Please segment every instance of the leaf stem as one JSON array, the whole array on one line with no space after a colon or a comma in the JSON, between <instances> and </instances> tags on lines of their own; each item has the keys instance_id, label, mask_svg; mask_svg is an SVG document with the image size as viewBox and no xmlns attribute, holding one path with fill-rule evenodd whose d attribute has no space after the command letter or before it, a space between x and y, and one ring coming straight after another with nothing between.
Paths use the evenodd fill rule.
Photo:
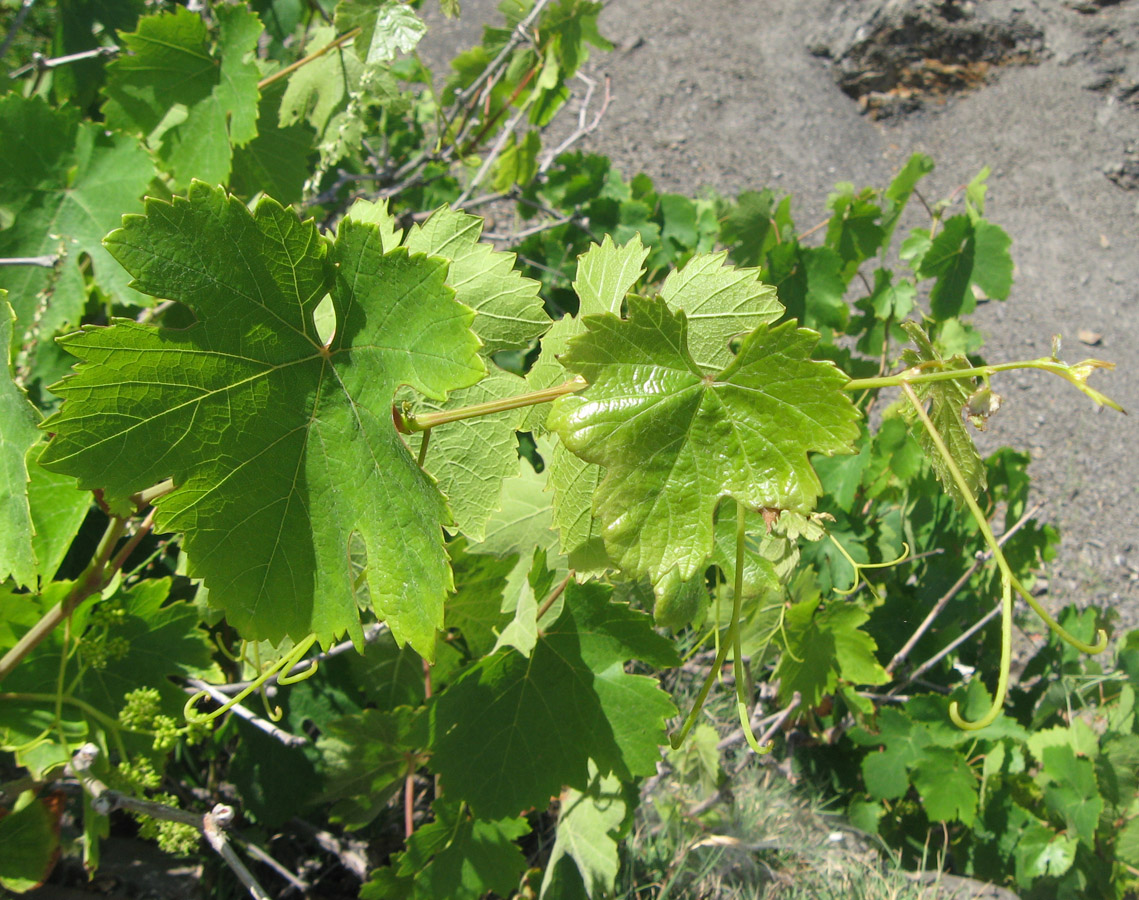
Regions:
<instances>
[{"instance_id":1,"label":"leaf stem","mask_svg":"<svg viewBox=\"0 0 1139 900\"><path fill-rule=\"evenodd\" d=\"M273 83L293 73L293 72L353 39L361 33L361 28L357 27L339 36L325 46L268 76L260 81L257 86L259 91L263 91Z\"/></svg>"},{"instance_id":2,"label":"leaf stem","mask_svg":"<svg viewBox=\"0 0 1139 900\"><path fill-rule=\"evenodd\" d=\"M540 620L550 609L565 590L570 582L576 576L574 570L571 570L558 586L554 588L538 610L535 616L535 621Z\"/></svg>"},{"instance_id":3,"label":"leaf stem","mask_svg":"<svg viewBox=\"0 0 1139 900\"><path fill-rule=\"evenodd\" d=\"M106 567L116 544L126 530L127 520L119 517L112 517L102 538L92 561L76 581L66 596L41 617L0 660L0 681L4 678L63 621L67 618L84 599L102 589L110 578Z\"/></svg>"},{"instance_id":4,"label":"leaf stem","mask_svg":"<svg viewBox=\"0 0 1139 900\"><path fill-rule=\"evenodd\" d=\"M415 416L406 413L396 417L397 427L402 433L409 434L424 431L442 424L489 415L499 412L522 408L554 400L562 396L578 392L587 387L588 383L582 377L576 377L560 385L529 393L452 410L447 410Z\"/></svg>"}]
</instances>

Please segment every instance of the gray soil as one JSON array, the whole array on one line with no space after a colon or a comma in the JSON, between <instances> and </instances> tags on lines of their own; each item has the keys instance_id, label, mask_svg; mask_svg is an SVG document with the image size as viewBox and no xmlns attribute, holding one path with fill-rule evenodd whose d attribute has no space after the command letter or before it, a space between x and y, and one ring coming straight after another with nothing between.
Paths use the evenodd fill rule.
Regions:
<instances>
[{"instance_id":1,"label":"gray soil","mask_svg":"<svg viewBox=\"0 0 1139 900\"><path fill-rule=\"evenodd\" d=\"M987 165L992 169L986 215L1012 235L1017 274L1009 301L982 303L973 319L986 335L985 358L998 361L1046 356L1054 333L1064 335L1063 357L1073 362L1089 356L1115 361L1115 373L1097 373L1092 382L1133 413L1126 417L1096 406L1064 382L1040 373L1009 374L994 383L1006 403L981 439L983 451L1006 445L1031 452L1036 499L1047 503L1041 515L1060 527L1064 544L1047 577L1050 606L1091 602L1119 609L1124 627L1139 627L1139 470L1132 454L1139 439L1139 0L988 0L976 3L905 0L610 0L601 17L602 32L617 45L612 54L595 54L589 71L611 78L613 99L602 125L581 146L609 156L628 177L643 170L664 190L695 194L704 185L729 196L765 187L794 196L796 221L805 227L826 218L825 199L836 181L883 187L913 152L926 152L938 165L920 189L930 201L946 197ZM426 54L438 60L476 40L483 22L498 21L491 1L465 0L459 23L434 22Z\"/></svg>"}]
</instances>

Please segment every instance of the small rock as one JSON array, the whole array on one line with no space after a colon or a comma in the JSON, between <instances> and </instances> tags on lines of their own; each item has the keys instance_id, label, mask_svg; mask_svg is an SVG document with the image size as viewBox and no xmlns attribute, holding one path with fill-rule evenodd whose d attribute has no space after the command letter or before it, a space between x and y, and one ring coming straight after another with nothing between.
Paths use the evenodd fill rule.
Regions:
<instances>
[{"instance_id":1,"label":"small rock","mask_svg":"<svg viewBox=\"0 0 1139 900\"><path fill-rule=\"evenodd\" d=\"M1102 334L1086 329L1081 329L1077 332L1077 336L1081 343L1090 346L1097 346L1101 344L1102 340Z\"/></svg>"}]
</instances>

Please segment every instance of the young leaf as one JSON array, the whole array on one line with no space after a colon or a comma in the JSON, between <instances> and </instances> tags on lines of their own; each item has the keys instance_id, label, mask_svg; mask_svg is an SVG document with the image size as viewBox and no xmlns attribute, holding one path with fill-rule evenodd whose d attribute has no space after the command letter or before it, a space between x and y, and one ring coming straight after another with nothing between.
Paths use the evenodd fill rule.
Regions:
<instances>
[{"instance_id":1,"label":"young leaf","mask_svg":"<svg viewBox=\"0 0 1139 900\"><path fill-rule=\"evenodd\" d=\"M129 52L108 65L107 102L102 109L109 126L138 134L158 147L158 155L181 189L194 177L213 183L226 183L231 170L232 148L243 146L257 136L259 70L247 57L256 49L263 27L255 14L240 6L220 6L216 13L219 25L217 44L213 49L203 16L179 6L174 13L141 18L136 32L120 35ZM175 104L185 108L184 118L169 115Z\"/></svg>"},{"instance_id":2,"label":"young leaf","mask_svg":"<svg viewBox=\"0 0 1139 900\"><path fill-rule=\"evenodd\" d=\"M973 392L973 378L960 378L912 385L921 403L929 403L929 416L953 457L975 497L986 488L985 468L963 418L963 411ZM916 345L918 350L907 349L903 353L903 361L910 367L922 365L922 372L930 372L970 368L970 363L964 357L956 356L944 361L919 324L907 320L901 325ZM902 406L902 414L909 423L940 482L958 507L964 503L964 497L928 432L920 423L911 405Z\"/></svg>"},{"instance_id":3,"label":"young leaf","mask_svg":"<svg viewBox=\"0 0 1139 900\"><path fill-rule=\"evenodd\" d=\"M975 820L978 797L978 787L977 780L966 759L958 751L940 747L928 747L912 767L911 775L914 785L920 795L927 815L931 821L948 822L956 820L971 828Z\"/></svg>"},{"instance_id":4,"label":"young leaf","mask_svg":"<svg viewBox=\"0 0 1139 900\"><path fill-rule=\"evenodd\" d=\"M542 808L566 785L584 790L589 783L588 760L593 759L602 773L613 773L625 779L654 772L667 719L676 709L652 678L624 673L624 663L635 658L659 667L678 664L673 644L653 631L651 618L624 605L611 602L609 589L597 584L570 584L562 614L543 633L528 658L511 648L484 658L440 695L432 708L435 736L432 766L442 779L448 795L467 801L479 817L497 818L532 806Z\"/></svg>"},{"instance_id":5,"label":"young leaf","mask_svg":"<svg viewBox=\"0 0 1139 900\"><path fill-rule=\"evenodd\" d=\"M588 333L574 340L562 361L591 384L584 392L557 400L548 422L574 454L608 469L595 503L609 554L631 575L647 574L654 582L675 566L683 580L691 578L713 550L713 514L721 498L731 496L753 508L813 509L821 486L807 459L808 452L847 453L858 433L855 410L842 389L847 377L831 364L809 359L817 335L788 323L772 329L761 326L746 337L732 363L717 375L705 374L689 353L687 318L683 312L671 312L662 301L632 299L627 321L610 314L585 318Z\"/></svg>"},{"instance_id":6,"label":"young leaf","mask_svg":"<svg viewBox=\"0 0 1139 900\"><path fill-rule=\"evenodd\" d=\"M776 671L776 676L780 681L779 696L783 702L788 702L794 692L799 691L805 706L816 706L825 695L833 693L840 678L855 685L875 685L884 683L890 679L875 657L877 646L873 638L860 628L869 618L868 614L855 605L840 601L828 604L822 612L817 611L821 597L817 594L794 605L787 611L785 625L787 645Z\"/></svg>"},{"instance_id":7,"label":"young leaf","mask_svg":"<svg viewBox=\"0 0 1139 900\"><path fill-rule=\"evenodd\" d=\"M689 326L689 351L699 366L707 372L717 372L729 366L733 356L730 346L730 340L753 330L761 324L773 324L783 315L784 309L777 297L775 288L760 281L759 270L724 266L728 251L712 254L703 254L693 257L683 268L670 274L661 289L660 296L672 310L683 310L687 315Z\"/></svg>"},{"instance_id":8,"label":"young leaf","mask_svg":"<svg viewBox=\"0 0 1139 900\"><path fill-rule=\"evenodd\" d=\"M128 289L128 276L102 246L103 235L120 224L122 214L142 209L141 195L156 172L149 156L134 138L107 131L103 126L79 121L78 112L70 107L53 111L40 97L24 98L13 91L0 98L0 132L6 136L0 144L0 210L14 217L10 227L0 228L0 257L62 255L57 271L35 266L0 266L0 289L7 289L18 320L17 340L22 344L36 317L37 294L49 290L50 299L36 328L45 344L62 326L79 321L87 294L80 266L83 255L89 256L95 284L118 302L141 303L146 299Z\"/></svg>"},{"instance_id":9,"label":"young leaf","mask_svg":"<svg viewBox=\"0 0 1139 900\"><path fill-rule=\"evenodd\" d=\"M358 27L362 29L355 42L357 53L368 65L387 62L395 58L398 54L412 52L428 28L411 7L393 0L387 0L378 4L372 0L345 0L337 5L335 23L337 30L343 33Z\"/></svg>"},{"instance_id":10,"label":"young leaf","mask_svg":"<svg viewBox=\"0 0 1139 900\"><path fill-rule=\"evenodd\" d=\"M495 250L492 245L480 241L483 219L443 206L421 225L413 225L403 242L410 252L442 257L450 261L447 284L455 290L457 300L477 312L473 329L483 342L483 353L488 356L502 350L525 349L552 324L543 307L538 282L522 276L514 267L515 255Z\"/></svg>"},{"instance_id":11,"label":"young leaf","mask_svg":"<svg viewBox=\"0 0 1139 900\"><path fill-rule=\"evenodd\" d=\"M106 242L143 291L186 303L198 321L181 331L156 329L125 321L69 336L64 347L84 360L78 372L56 387L66 402L45 426L56 434L40 462L55 471L72 474L122 508L130 494L171 476L177 489L156 501L158 528L185 532L191 574L202 577L233 623L248 638L297 640L314 631L325 640L360 628L347 551L354 534L367 550L367 585L373 603L396 637L430 658L443 617L443 598L452 585L440 527L450 519L444 500L407 450L392 422L391 405L396 385L407 384L434 399L479 380L485 370L469 325L474 314L454 301L442 260L409 255L403 248L383 255L377 227L344 220L331 247L311 223L265 199L253 213L223 192L195 182L187 199L148 202L146 216L129 218ZM337 331L328 347L317 338L312 311L331 292Z\"/></svg>"},{"instance_id":12,"label":"young leaf","mask_svg":"<svg viewBox=\"0 0 1139 900\"><path fill-rule=\"evenodd\" d=\"M925 252L917 271L919 277L937 279L930 293L931 315L939 321L968 314L976 308L976 297L972 289L974 284L989 297L1000 300L1007 299L1012 283L1013 264L1009 250L1012 241L1001 228L982 219L975 222L968 215L958 215L948 220Z\"/></svg>"},{"instance_id":13,"label":"young leaf","mask_svg":"<svg viewBox=\"0 0 1139 900\"><path fill-rule=\"evenodd\" d=\"M888 244L907 204L918 182L934 170L934 162L928 155L921 153L914 153L900 172L895 177L884 192L883 244Z\"/></svg>"}]
</instances>

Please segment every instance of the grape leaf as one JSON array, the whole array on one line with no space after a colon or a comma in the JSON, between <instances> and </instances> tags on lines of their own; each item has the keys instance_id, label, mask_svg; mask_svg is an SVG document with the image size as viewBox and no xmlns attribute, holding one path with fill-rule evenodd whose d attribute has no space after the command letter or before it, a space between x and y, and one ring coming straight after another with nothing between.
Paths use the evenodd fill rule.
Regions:
<instances>
[{"instance_id":1,"label":"grape leaf","mask_svg":"<svg viewBox=\"0 0 1139 900\"><path fill-rule=\"evenodd\" d=\"M949 218L922 257L917 273L920 278L937 278L930 294L931 315L938 321L972 313L976 306L976 297L971 288L974 284L989 297L1000 300L1007 299L1012 285L1013 262L1009 250L1011 239L1000 227L981 219L975 220L966 214Z\"/></svg>"},{"instance_id":2,"label":"grape leaf","mask_svg":"<svg viewBox=\"0 0 1139 900\"><path fill-rule=\"evenodd\" d=\"M612 896L619 867L618 841L623 832L628 806L620 780L612 776L601 776L591 764L591 780L587 791L568 789L562 795L553 848L544 874L540 897L546 896L557 874L558 862L567 857L575 864L588 898Z\"/></svg>"},{"instance_id":3,"label":"grape leaf","mask_svg":"<svg viewBox=\"0 0 1139 900\"><path fill-rule=\"evenodd\" d=\"M261 201L253 214L222 191L195 182L187 199L148 202L146 216L129 218L106 244L135 277L139 290L187 303L198 318L189 328L164 330L122 321L65 338L64 346L85 362L56 388L66 402L44 427L56 433L40 464L73 475L121 507L130 494L171 476L177 489L156 501L158 528L185 532L191 575L201 578L244 636L275 641L316 632L325 642L346 631L361 634L348 551L354 535L366 549L368 593L397 639L430 658L451 581L440 525L451 520L442 497L411 456L392 423L391 404L396 385L407 384L435 399L478 380L485 371L469 326L473 314L457 303L444 283L447 263L397 250L383 256L377 227L345 219L332 243L270 199ZM330 291L338 323L327 347L316 338L312 311Z\"/></svg>"},{"instance_id":4,"label":"grape leaf","mask_svg":"<svg viewBox=\"0 0 1139 900\"><path fill-rule=\"evenodd\" d=\"M862 770L867 790L874 799L897 799L905 794L909 786L908 769L919 761L925 752L935 744L927 728L921 723L915 723L901 710L887 707L878 712L878 734L870 734L860 727L850 730L849 735L857 743L865 746L884 745L880 752L867 754L862 761Z\"/></svg>"},{"instance_id":5,"label":"grape leaf","mask_svg":"<svg viewBox=\"0 0 1139 900\"><path fill-rule=\"evenodd\" d=\"M0 887L18 893L24 893L42 885L54 867L59 851L59 809L53 813L45 801L28 793L24 799L31 798L25 805L0 817Z\"/></svg>"},{"instance_id":6,"label":"grape leaf","mask_svg":"<svg viewBox=\"0 0 1139 900\"><path fill-rule=\"evenodd\" d=\"M254 52L263 29L257 15L240 6L220 6L216 12L219 29L216 47L211 50L209 33L201 15L179 6L174 13L141 18L136 31L120 35L128 53L109 64L103 111L109 126L138 134L157 148L158 155L180 189L186 187L194 177L213 183L225 183L230 175L233 146L243 146L257 136L259 70L248 56ZM184 116L171 115L171 109L184 108Z\"/></svg>"},{"instance_id":7,"label":"grape leaf","mask_svg":"<svg viewBox=\"0 0 1139 900\"><path fill-rule=\"evenodd\" d=\"M724 266L728 251L712 254L701 254L693 257L682 269L672 272L662 286L660 295L671 310L685 310L690 330L688 349L696 363L706 372L719 372L733 361L729 343L731 339L751 331L760 325L774 323L783 315L784 309L777 297L776 288L759 281L759 269ZM596 312L619 312L612 308Z\"/></svg>"},{"instance_id":8,"label":"grape leaf","mask_svg":"<svg viewBox=\"0 0 1139 900\"><path fill-rule=\"evenodd\" d=\"M0 144L0 222L12 218L11 226L0 230L0 257L61 255L57 270L33 266L0 266L0 289L7 288L20 325L14 338L22 343L34 323L43 344L65 324L77 322L87 298L80 263L83 256L89 257L96 285L118 302L139 303L146 299L128 289L128 276L101 245L103 235L120 224L122 214L142 209L141 195L156 172L149 156L133 137L109 132L100 125L79 121L78 111L70 107L54 111L39 97L25 98L11 92L0 99L0 130L6 137ZM38 294L50 290L50 299L36 324Z\"/></svg>"},{"instance_id":9,"label":"grape leaf","mask_svg":"<svg viewBox=\"0 0 1139 900\"><path fill-rule=\"evenodd\" d=\"M608 470L594 504L609 554L630 574L647 574L654 582L676 566L683 581L691 578L713 550L713 514L720 499L728 495L754 508L812 509L821 488L806 454L848 452L858 434L857 413L841 389L847 377L830 363L809 360L817 335L788 323L772 329L762 325L743 340L737 358L719 375L705 374L689 354L686 314L668 310L663 301L631 300L627 321L610 314L585 318L588 333L573 341L562 361L591 384L584 392L558 399L548 421L573 453Z\"/></svg>"},{"instance_id":10,"label":"grape leaf","mask_svg":"<svg viewBox=\"0 0 1139 900\"><path fill-rule=\"evenodd\" d=\"M514 841L530 832L530 826L524 818L516 816L489 820L472 817L449 803L438 801L433 806L435 820L421 826L408 838L406 851L399 854L392 868L378 870L359 892L362 900L397 897L412 900L433 900L444 897L455 900L476 900L489 894L505 897L514 893L528 862Z\"/></svg>"},{"instance_id":11,"label":"grape leaf","mask_svg":"<svg viewBox=\"0 0 1139 900\"><path fill-rule=\"evenodd\" d=\"M586 331L581 316L604 313L619 313L629 291L644 273L643 264L649 252L637 235L622 247L617 247L607 234L601 245L594 244L580 257L574 286L579 298L579 315L575 318L566 317L554 324L542 342L542 353L528 377L533 389L538 389L562 382L569 376L557 357L567 350L569 339ZM584 572L604 568L607 560L602 544L599 526L593 516L593 497L604 475L603 470L570 453L559 442L549 459L549 483L554 492L553 523L559 532L562 552L572 557L572 565Z\"/></svg>"},{"instance_id":12,"label":"grape leaf","mask_svg":"<svg viewBox=\"0 0 1139 900\"><path fill-rule=\"evenodd\" d=\"M32 543L34 530L28 496L29 473L26 459L28 452L40 437L37 426L40 416L13 379L10 360L11 337L15 318L4 291L0 290L0 349L4 362L4 373L0 380L0 509L4 512L0 527L0 583L11 575L20 586L34 586L37 574Z\"/></svg>"},{"instance_id":13,"label":"grape leaf","mask_svg":"<svg viewBox=\"0 0 1139 900\"><path fill-rule=\"evenodd\" d=\"M657 667L678 664L674 645L653 631L650 617L610 600L610 590L598 584L570 584L561 615L542 634L528 659L515 649L504 649L481 660L440 695L431 709L436 737L431 765L440 776L448 795L467 801L479 817L495 818L530 807L544 808L565 784L584 790L589 782L588 761L593 758L601 772L625 779L654 772L666 721L676 710L652 677L625 674L624 663L634 657Z\"/></svg>"},{"instance_id":14,"label":"grape leaf","mask_svg":"<svg viewBox=\"0 0 1139 900\"><path fill-rule=\"evenodd\" d=\"M318 744L323 763L326 782L322 801L332 803L331 819L352 829L363 827L379 815L402 785L403 778L420 764L415 754L423 745L426 737L421 710L401 707L392 710L366 709L359 714L335 719L325 725L325 731Z\"/></svg>"},{"instance_id":15,"label":"grape leaf","mask_svg":"<svg viewBox=\"0 0 1139 900\"><path fill-rule=\"evenodd\" d=\"M304 184L311 171L310 160L316 135L314 129L306 122L295 122L286 126L280 125L279 112L286 84L279 81L272 84L262 95L258 106L257 135L251 142L234 150L233 169L230 183L234 192L249 196L261 191L286 205L302 200Z\"/></svg>"},{"instance_id":16,"label":"grape leaf","mask_svg":"<svg viewBox=\"0 0 1139 900\"><path fill-rule=\"evenodd\" d=\"M487 521L500 506L504 479L517 472L516 453L517 446L516 431L523 412L519 410L508 410L453 422L432 430L423 459L423 467L435 477L444 496L448 498L458 530L475 542L483 539ZM492 374L475 385L452 392L444 403L422 400L409 404L417 414L452 409L508 398L526 392L523 378L495 369ZM424 438L422 433L408 439L409 447L418 455Z\"/></svg>"},{"instance_id":17,"label":"grape leaf","mask_svg":"<svg viewBox=\"0 0 1139 900\"><path fill-rule=\"evenodd\" d=\"M912 389L922 403L928 403L928 415L964 477L974 497L986 488L986 476L984 464L968 431L962 413L973 392L973 378L963 378L912 385ZM924 372L970 368L971 364L963 356L954 356L946 360L941 357L919 324L908 320L901 325L918 348L903 350L903 361L910 367L921 365ZM911 404L907 402L902 406L902 414L908 422L940 482L959 508L964 502L964 496L924 425L919 421Z\"/></svg>"},{"instance_id":18,"label":"grape leaf","mask_svg":"<svg viewBox=\"0 0 1139 900\"><path fill-rule=\"evenodd\" d=\"M837 687L840 678L853 684L882 684L890 679L875 657L876 643L861 627L870 616L858 606L842 602L829 603L821 613L818 608L821 598L816 592L814 596L795 604L787 611L785 625L787 651L782 654L775 674L780 680L779 697L787 703L795 691L800 692L804 704L814 706Z\"/></svg>"},{"instance_id":19,"label":"grape leaf","mask_svg":"<svg viewBox=\"0 0 1139 900\"><path fill-rule=\"evenodd\" d=\"M1061 745L1043 748L1043 770L1047 780L1044 789L1044 800L1048 809L1065 821L1069 834L1074 835L1090 850L1094 850L1096 828L1104 806L1104 800L1100 794L1093 762L1085 758L1077 758L1071 746Z\"/></svg>"},{"instance_id":20,"label":"grape leaf","mask_svg":"<svg viewBox=\"0 0 1139 900\"><path fill-rule=\"evenodd\" d=\"M933 171L935 162L927 155L919 152L912 155L902 169L894 178L883 194L884 219L882 224L884 245L888 243L915 188L920 180Z\"/></svg>"},{"instance_id":21,"label":"grape leaf","mask_svg":"<svg viewBox=\"0 0 1139 900\"><path fill-rule=\"evenodd\" d=\"M335 26L338 32L344 33L358 27L361 31L354 41L357 54L368 65L387 62L395 58L398 53L411 53L426 32L427 27L411 7L395 0L385 0L378 4L373 0L343 0L336 7Z\"/></svg>"},{"instance_id":22,"label":"grape leaf","mask_svg":"<svg viewBox=\"0 0 1139 900\"><path fill-rule=\"evenodd\" d=\"M931 821L948 822L956 820L971 828L975 820L978 799L977 780L966 759L958 751L940 747L928 747L912 767L911 778L920 796L927 815Z\"/></svg>"},{"instance_id":23,"label":"grape leaf","mask_svg":"<svg viewBox=\"0 0 1139 900\"><path fill-rule=\"evenodd\" d=\"M462 538L449 546L455 578L456 594L447 601L445 623L448 629L457 628L462 635L472 656L479 657L491 652L495 647L499 633L512 619L511 614L502 612L503 592L507 577L515 566L516 558L512 556L504 558L469 553Z\"/></svg>"},{"instance_id":24,"label":"grape leaf","mask_svg":"<svg viewBox=\"0 0 1139 900\"><path fill-rule=\"evenodd\" d=\"M477 311L473 329L483 342L483 351L487 356L502 350L525 349L551 325L539 295L539 283L523 276L514 268L515 254L495 250L490 244L479 241L483 225L483 219L444 206L432 214L426 222L411 228L403 242L411 252L443 257L451 262L447 283L456 291L456 300Z\"/></svg>"},{"instance_id":25,"label":"grape leaf","mask_svg":"<svg viewBox=\"0 0 1139 900\"><path fill-rule=\"evenodd\" d=\"M282 126L290 126L305 118L315 130L322 167L328 167L359 148L365 135L366 113L377 106L385 106L398 112L403 102L398 83L384 64L366 65L352 47L341 45L294 71L290 76L279 110L279 121ZM332 27L312 28L305 48L314 53L332 43L338 36Z\"/></svg>"}]
</instances>

